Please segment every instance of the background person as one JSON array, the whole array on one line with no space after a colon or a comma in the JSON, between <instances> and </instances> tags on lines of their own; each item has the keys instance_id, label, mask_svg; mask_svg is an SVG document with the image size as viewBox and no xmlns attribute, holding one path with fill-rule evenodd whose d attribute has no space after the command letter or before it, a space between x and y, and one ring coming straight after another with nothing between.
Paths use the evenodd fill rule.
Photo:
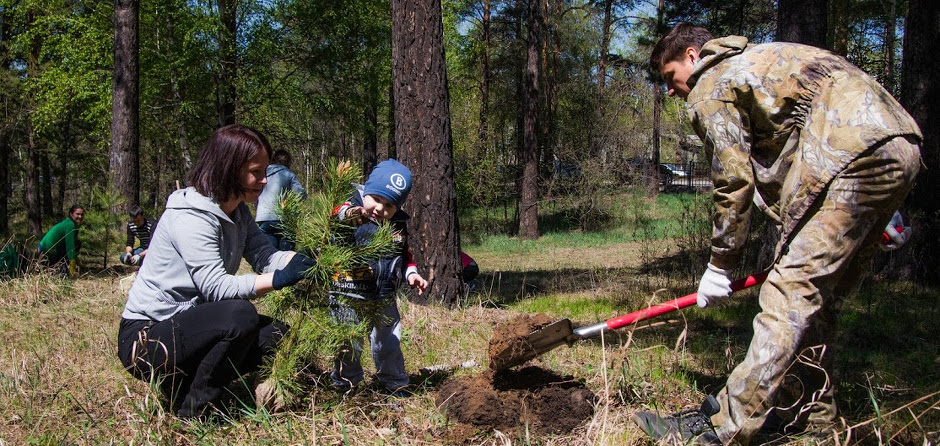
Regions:
<instances>
[{"instance_id":1,"label":"background person","mask_svg":"<svg viewBox=\"0 0 940 446\"><path fill-rule=\"evenodd\" d=\"M307 198L306 190L302 186L295 173L290 170L291 156L286 150L277 150L274 154L270 164L266 171L267 182L258 200L255 221L268 238L274 247L283 250L294 250L294 244L283 235L278 212L279 206L279 198L284 191L289 190L301 195L303 199Z\"/></svg>"},{"instance_id":2,"label":"background person","mask_svg":"<svg viewBox=\"0 0 940 446\"><path fill-rule=\"evenodd\" d=\"M315 262L302 255L274 249L257 227L246 204L257 199L266 181L265 172L271 150L266 138L254 129L236 124L219 128L205 146L188 178L190 187L172 193L151 242L147 258L129 292L118 334L118 356L128 371L141 380L158 379L172 409L181 417L197 417L207 415L213 406L219 409L224 387L241 375L257 370L264 356L273 353L287 326L259 313L249 299L297 283ZM243 258L258 274L235 275Z\"/></svg>"},{"instance_id":3,"label":"background person","mask_svg":"<svg viewBox=\"0 0 940 446\"><path fill-rule=\"evenodd\" d=\"M761 311L753 321L754 334L744 360L734 369L717 397L718 414L694 412L667 417L647 412L636 414L635 421L654 438L679 435L685 440L701 433L700 442L748 444L771 414L788 430L819 432L835 425L838 415L834 398L833 345L841 302L855 286L880 242L883 230L911 188L921 163L919 146L922 136L912 117L875 80L843 58L822 49L791 43L748 44L745 37L733 36L713 40L708 30L682 22L661 39L651 54L650 63L666 82L670 93L685 98L693 126L711 159L715 209L710 261L698 287L698 303L701 308L730 295L731 272L739 263L747 236L751 213L755 206L773 219L782 231L775 260L759 295ZM706 429L714 421L714 432Z\"/></svg>"},{"instance_id":4,"label":"background person","mask_svg":"<svg viewBox=\"0 0 940 446\"><path fill-rule=\"evenodd\" d=\"M128 213L131 219L126 226L126 242L125 251L120 258L121 262L127 265L137 265L143 262L145 256L146 256L153 232L157 224L152 218L146 217L142 209L138 206L134 205L129 209ZM135 237L139 242L138 248L134 248L134 243Z\"/></svg>"},{"instance_id":5,"label":"background person","mask_svg":"<svg viewBox=\"0 0 940 446\"><path fill-rule=\"evenodd\" d=\"M40 262L48 266L58 266L63 273L71 277L77 277L77 256L81 246L79 235L79 228L84 219L85 211L81 205L74 205L70 208L68 217L51 228L43 237L39 243L37 248L40 255Z\"/></svg>"}]
</instances>

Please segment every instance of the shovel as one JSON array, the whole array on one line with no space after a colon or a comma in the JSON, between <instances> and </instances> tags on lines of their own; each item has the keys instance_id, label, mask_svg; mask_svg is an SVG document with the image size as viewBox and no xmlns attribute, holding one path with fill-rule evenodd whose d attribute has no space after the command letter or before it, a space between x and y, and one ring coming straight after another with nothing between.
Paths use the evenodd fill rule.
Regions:
<instances>
[{"instance_id":1,"label":"shovel","mask_svg":"<svg viewBox=\"0 0 940 446\"><path fill-rule=\"evenodd\" d=\"M490 367L495 370L503 370L526 362L563 344L595 337L609 331L614 330L648 319L691 306L696 304L697 298L697 292L682 297L592 325L577 328L573 328L571 321L567 318L558 320L530 333L517 348L506 349L490 359ZM741 290L763 283L767 275L766 271L738 280L731 283L732 293Z\"/></svg>"}]
</instances>

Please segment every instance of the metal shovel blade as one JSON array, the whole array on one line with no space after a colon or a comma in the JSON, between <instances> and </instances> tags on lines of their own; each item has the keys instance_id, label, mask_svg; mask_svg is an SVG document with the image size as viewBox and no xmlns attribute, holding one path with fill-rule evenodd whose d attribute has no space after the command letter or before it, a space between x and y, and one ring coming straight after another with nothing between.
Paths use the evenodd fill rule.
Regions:
<instances>
[{"instance_id":1,"label":"metal shovel blade","mask_svg":"<svg viewBox=\"0 0 940 446\"><path fill-rule=\"evenodd\" d=\"M526 362L565 343L569 336L573 334L572 322L566 318L555 321L532 332L520 341L508 346L490 358L490 367L495 370L503 370Z\"/></svg>"}]
</instances>

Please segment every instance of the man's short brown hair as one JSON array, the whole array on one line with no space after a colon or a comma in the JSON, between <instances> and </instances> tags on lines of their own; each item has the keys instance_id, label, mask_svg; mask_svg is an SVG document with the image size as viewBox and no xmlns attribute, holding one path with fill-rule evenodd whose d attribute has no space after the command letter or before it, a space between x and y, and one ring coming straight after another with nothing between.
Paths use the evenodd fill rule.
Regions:
<instances>
[{"instance_id":1,"label":"man's short brown hair","mask_svg":"<svg viewBox=\"0 0 940 446\"><path fill-rule=\"evenodd\" d=\"M713 39L712 34L705 28L693 25L687 22L681 22L675 26L663 37L659 41L654 47L650 56L650 65L653 71L657 73L661 71L663 65L671 61L679 60L686 49L692 47L698 50L708 41Z\"/></svg>"},{"instance_id":2,"label":"man's short brown hair","mask_svg":"<svg viewBox=\"0 0 940 446\"><path fill-rule=\"evenodd\" d=\"M201 194L211 198L220 203L241 195L247 191L241 186L239 179L239 171L244 164L261 151L265 151L270 160L272 154L272 150L265 136L253 128L237 124L232 124L220 128L213 134L200 153L198 161L188 175L188 183L192 186Z\"/></svg>"}]
</instances>

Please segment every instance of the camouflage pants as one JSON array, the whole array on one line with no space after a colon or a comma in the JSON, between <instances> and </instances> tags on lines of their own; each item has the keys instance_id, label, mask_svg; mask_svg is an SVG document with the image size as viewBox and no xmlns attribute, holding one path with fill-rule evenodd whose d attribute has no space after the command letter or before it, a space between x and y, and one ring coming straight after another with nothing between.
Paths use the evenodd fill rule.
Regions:
<instances>
[{"instance_id":1,"label":"camouflage pants","mask_svg":"<svg viewBox=\"0 0 940 446\"><path fill-rule=\"evenodd\" d=\"M719 436L725 444L747 444L761 428L771 409L793 428L816 428L833 424L837 416L834 394L835 385L830 374L834 353L831 341L837 331L837 321L842 300L856 285L877 247L884 227L910 190L920 165L919 147L903 138L893 138L856 160L837 176L819 196L783 248L760 291L759 301L762 310L753 321L754 334L744 360L733 371L718 396L722 411L712 418Z\"/></svg>"}]
</instances>

